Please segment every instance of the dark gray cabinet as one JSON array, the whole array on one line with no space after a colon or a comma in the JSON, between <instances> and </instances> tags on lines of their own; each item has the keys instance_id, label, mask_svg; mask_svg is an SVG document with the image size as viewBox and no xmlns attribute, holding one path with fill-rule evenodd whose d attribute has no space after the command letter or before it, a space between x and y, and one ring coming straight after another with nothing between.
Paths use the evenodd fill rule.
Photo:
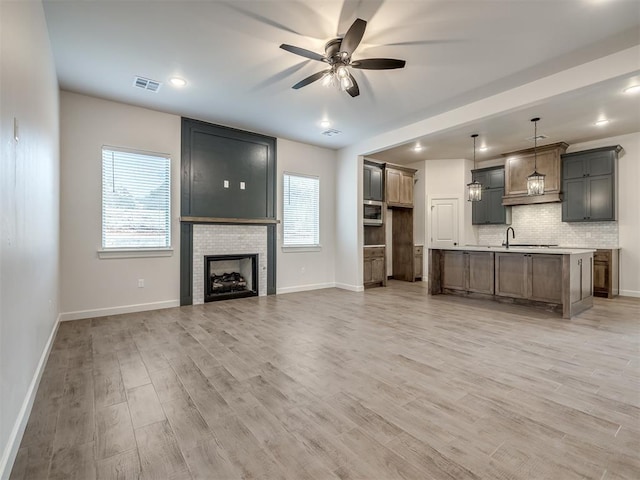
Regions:
<instances>
[{"instance_id":1,"label":"dark gray cabinet","mask_svg":"<svg viewBox=\"0 0 640 480\"><path fill-rule=\"evenodd\" d=\"M508 223L508 207L502 206L502 198L504 195L504 174L505 172L503 167L487 168L472 171L473 180L480 182L482 185L482 200L473 203L472 208L472 223L475 225L492 224L504 224Z\"/></svg>"},{"instance_id":2,"label":"dark gray cabinet","mask_svg":"<svg viewBox=\"0 0 640 480\"><path fill-rule=\"evenodd\" d=\"M383 194L384 188L383 180L384 176L382 167L375 164L365 163L363 167L363 193L364 200L383 201Z\"/></svg>"},{"instance_id":3,"label":"dark gray cabinet","mask_svg":"<svg viewBox=\"0 0 640 480\"><path fill-rule=\"evenodd\" d=\"M616 219L615 171L618 153L621 149L618 145L562 155L562 177L563 191L562 222L612 221Z\"/></svg>"}]
</instances>

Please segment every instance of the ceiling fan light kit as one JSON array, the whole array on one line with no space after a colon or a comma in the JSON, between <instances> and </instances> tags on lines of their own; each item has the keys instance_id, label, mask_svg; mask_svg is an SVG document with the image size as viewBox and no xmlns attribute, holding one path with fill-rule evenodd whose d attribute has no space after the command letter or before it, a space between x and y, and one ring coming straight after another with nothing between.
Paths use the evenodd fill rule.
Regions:
<instances>
[{"instance_id":1,"label":"ceiling fan light kit","mask_svg":"<svg viewBox=\"0 0 640 480\"><path fill-rule=\"evenodd\" d=\"M328 64L330 68L314 74L293 85L292 89L298 89L316 81L322 79L323 86L335 86L341 90L346 91L352 98L360 94L357 82L349 70L349 67L354 68L372 70L382 70L403 68L407 64L404 60L381 58L364 59L352 61L352 54L360 43L365 33L367 22L358 18L354 22L343 37L334 38L325 44L325 56L302 48L286 44L279 45L282 49L309 59L323 62Z\"/></svg>"}]
</instances>

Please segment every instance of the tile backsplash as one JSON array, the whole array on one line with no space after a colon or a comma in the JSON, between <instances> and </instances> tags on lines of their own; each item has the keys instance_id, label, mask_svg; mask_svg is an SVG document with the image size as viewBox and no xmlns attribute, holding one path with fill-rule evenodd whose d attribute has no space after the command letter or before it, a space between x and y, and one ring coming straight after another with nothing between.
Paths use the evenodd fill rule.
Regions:
<instances>
[{"instance_id":1,"label":"tile backsplash","mask_svg":"<svg viewBox=\"0 0 640 480\"><path fill-rule=\"evenodd\" d=\"M570 247L612 248L618 247L618 222L562 222L562 203L548 203L544 204L512 206L512 225L484 225L475 227L479 245L500 245L505 239L505 229L509 226L514 227L516 238L512 243L554 244Z\"/></svg>"}]
</instances>

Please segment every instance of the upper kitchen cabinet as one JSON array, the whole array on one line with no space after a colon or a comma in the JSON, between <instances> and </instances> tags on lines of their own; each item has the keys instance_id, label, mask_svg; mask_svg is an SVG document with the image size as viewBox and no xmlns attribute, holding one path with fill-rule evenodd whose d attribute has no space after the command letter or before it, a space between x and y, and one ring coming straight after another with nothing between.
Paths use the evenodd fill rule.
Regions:
<instances>
[{"instance_id":1,"label":"upper kitchen cabinet","mask_svg":"<svg viewBox=\"0 0 640 480\"><path fill-rule=\"evenodd\" d=\"M557 202L561 202L561 155L565 153L568 144L561 142L537 148L537 159L534 161L534 148L528 149L505 154L505 193L503 199L503 205L516 205ZM535 169L545 176L545 191L543 195L528 196L527 191L527 178Z\"/></svg>"},{"instance_id":2,"label":"upper kitchen cabinet","mask_svg":"<svg viewBox=\"0 0 640 480\"><path fill-rule=\"evenodd\" d=\"M571 222L610 221L616 220L615 193L616 178L615 180L617 158L621 147L617 145L562 155L563 204L562 209L562 222Z\"/></svg>"},{"instance_id":3,"label":"upper kitchen cabinet","mask_svg":"<svg viewBox=\"0 0 640 480\"><path fill-rule=\"evenodd\" d=\"M363 167L363 186L364 200L383 201L384 184L383 165L365 160Z\"/></svg>"},{"instance_id":4,"label":"upper kitchen cabinet","mask_svg":"<svg viewBox=\"0 0 640 480\"><path fill-rule=\"evenodd\" d=\"M493 167L471 171L473 180L482 184L482 197L480 201L476 201L472 203L472 223L475 225L498 224L506 224L511 222L510 217L510 207L505 207L502 202L504 194L504 167Z\"/></svg>"},{"instance_id":5,"label":"upper kitchen cabinet","mask_svg":"<svg viewBox=\"0 0 640 480\"><path fill-rule=\"evenodd\" d=\"M388 207L396 207L413 208L413 197L414 175L417 170L400 166L387 164L385 168L386 196L386 202Z\"/></svg>"}]
</instances>

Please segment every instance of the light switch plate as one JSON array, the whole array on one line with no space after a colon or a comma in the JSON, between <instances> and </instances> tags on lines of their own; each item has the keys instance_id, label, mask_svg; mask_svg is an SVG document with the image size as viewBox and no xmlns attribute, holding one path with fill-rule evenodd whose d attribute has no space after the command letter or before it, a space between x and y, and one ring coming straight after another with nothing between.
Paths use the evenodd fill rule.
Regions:
<instances>
[{"instance_id":1,"label":"light switch plate","mask_svg":"<svg viewBox=\"0 0 640 480\"><path fill-rule=\"evenodd\" d=\"M240 182L240 188L241 190L245 190L245 182Z\"/></svg>"},{"instance_id":2,"label":"light switch plate","mask_svg":"<svg viewBox=\"0 0 640 480\"><path fill-rule=\"evenodd\" d=\"M228 180L224 180L223 184L224 188L229 188L229 182Z\"/></svg>"}]
</instances>

